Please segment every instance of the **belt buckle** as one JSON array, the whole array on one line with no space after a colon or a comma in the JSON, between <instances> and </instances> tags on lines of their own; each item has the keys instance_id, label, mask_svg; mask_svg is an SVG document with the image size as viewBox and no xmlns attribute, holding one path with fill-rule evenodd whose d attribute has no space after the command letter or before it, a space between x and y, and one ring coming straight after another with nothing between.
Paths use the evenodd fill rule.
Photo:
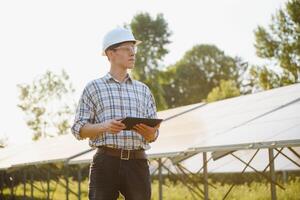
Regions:
<instances>
[{"instance_id":1,"label":"belt buckle","mask_svg":"<svg viewBox=\"0 0 300 200\"><path fill-rule=\"evenodd\" d=\"M129 160L130 156L130 150L123 150L122 148L121 152L121 156L120 159L123 160ZM128 152L126 157L123 156L123 152L125 151L126 152L127 151Z\"/></svg>"}]
</instances>

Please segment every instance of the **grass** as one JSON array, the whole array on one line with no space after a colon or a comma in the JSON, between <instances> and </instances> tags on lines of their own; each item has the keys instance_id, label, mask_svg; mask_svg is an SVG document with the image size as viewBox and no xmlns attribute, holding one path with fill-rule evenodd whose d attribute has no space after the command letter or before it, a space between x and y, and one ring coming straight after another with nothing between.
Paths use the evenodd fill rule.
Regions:
<instances>
[{"instance_id":1,"label":"grass","mask_svg":"<svg viewBox=\"0 0 300 200\"><path fill-rule=\"evenodd\" d=\"M265 182L258 182L252 181L254 182L241 184L235 186L229 195L227 199L234 200L259 200L270 199L270 185ZM199 197L194 197L191 191L181 183L174 183L166 179L163 186L163 200L190 200L199 199ZM300 177L294 178L296 179L290 180L286 183L280 183L287 189L283 190L277 187L277 195L278 199L283 200L294 200L300 199ZM215 188L209 186L209 195L210 199L222 199L230 187L230 184L222 184L218 182L213 184ZM55 200L61 200L65 199L65 191L64 187L53 182L52 181L50 185L51 191L50 197ZM34 199L39 200L46 199L46 184L39 182L35 182L35 184L40 190L39 192L37 188L34 189ZM158 183L155 179L152 184L152 200L158 200ZM82 200L87 200L87 188L88 182L86 179L82 184ZM15 200L22 199L23 191L23 185L19 185L15 191L16 196ZM76 192L78 186L76 182L70 181L70 189ZM10 192L9 187L4 190L4 199L8 199ZM30 194L30 186L29 183L26 187L26 193L28 197ZM78 198L73 194L69 194L69 200L74 200ZM197 185L201 188L203 188L202 184ZM123 200L125 198L120 197L119 200Z\"/></svg>"}]
</instances>

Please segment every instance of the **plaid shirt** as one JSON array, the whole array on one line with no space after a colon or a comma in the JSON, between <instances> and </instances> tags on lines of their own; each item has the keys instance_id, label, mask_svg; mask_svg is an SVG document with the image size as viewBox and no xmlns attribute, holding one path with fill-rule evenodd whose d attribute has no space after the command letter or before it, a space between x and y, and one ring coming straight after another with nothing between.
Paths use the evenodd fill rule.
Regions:
<instances>
[{"instance_id":1,"label":"plaid shirt","mask_svg":"<svg viewBox=\"0 0 300 200\"><path fill-rule=\"evenodd\" d=\"M109 120L119 118L123 118L127 116L134 117L157 118L155 102L150 90L146 85L138 81L134 80L128 75L123 83L116 81L109 73L101 78L94 80L87 84L81 96L76 112L74 123L71 129L74 136L79 140L84 139L81 138L79 133L81 128L87 123L102 123ZM104 132L101 136L95 139L90 139L89 144L91 147L104 146L121 149L131 150L136 149L149 149L150 147L148 143L144 138L144 137L134 131L122 131L117 134L112 134L108 132ZM158 131L157 130L155 140L158 135Z\"/></svg>"}]
</instances>

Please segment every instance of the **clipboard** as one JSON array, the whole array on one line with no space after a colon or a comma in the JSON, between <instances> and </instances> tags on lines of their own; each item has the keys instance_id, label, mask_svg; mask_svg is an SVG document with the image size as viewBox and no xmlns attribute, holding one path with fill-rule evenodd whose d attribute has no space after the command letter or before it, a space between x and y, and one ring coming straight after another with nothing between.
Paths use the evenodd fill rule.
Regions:
<instances>
[{"instance_id":1,"label":"clipboard","mask_svg":"<svg viewBox=\"0 0 300 200\"><path fill-rule=\"evenodd\" d=\"M127 118L121 119L121 121L124 125L125 123L126 128L122 130L132 130L134 126L141 123L142 124L144 124L151 127L154 127L163 121L163 119L159 119L145 118L129 117L125 117Z\"/></svg>"}]
</instances>

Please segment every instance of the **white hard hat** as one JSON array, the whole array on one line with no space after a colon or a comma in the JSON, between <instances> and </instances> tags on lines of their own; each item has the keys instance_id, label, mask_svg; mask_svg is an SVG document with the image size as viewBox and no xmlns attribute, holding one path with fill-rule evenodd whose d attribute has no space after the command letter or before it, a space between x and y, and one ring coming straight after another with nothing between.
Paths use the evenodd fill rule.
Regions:
<instances>
[{"instance_id":1,"label":"white hard hat","mask_svg":"<svg viewBox=\"0 0 300 200\"><path fill-rule=\"evenodd\" d=\"M124 42L131 41L135 42L135 45L137 45L141 43L141 41L135 39L131 31L125 28L118 27L114 29L113 29L106 34L103 39L102 46L102 55L105 56L105 50L112 45Z\"/></svg>"}]
</instances>

